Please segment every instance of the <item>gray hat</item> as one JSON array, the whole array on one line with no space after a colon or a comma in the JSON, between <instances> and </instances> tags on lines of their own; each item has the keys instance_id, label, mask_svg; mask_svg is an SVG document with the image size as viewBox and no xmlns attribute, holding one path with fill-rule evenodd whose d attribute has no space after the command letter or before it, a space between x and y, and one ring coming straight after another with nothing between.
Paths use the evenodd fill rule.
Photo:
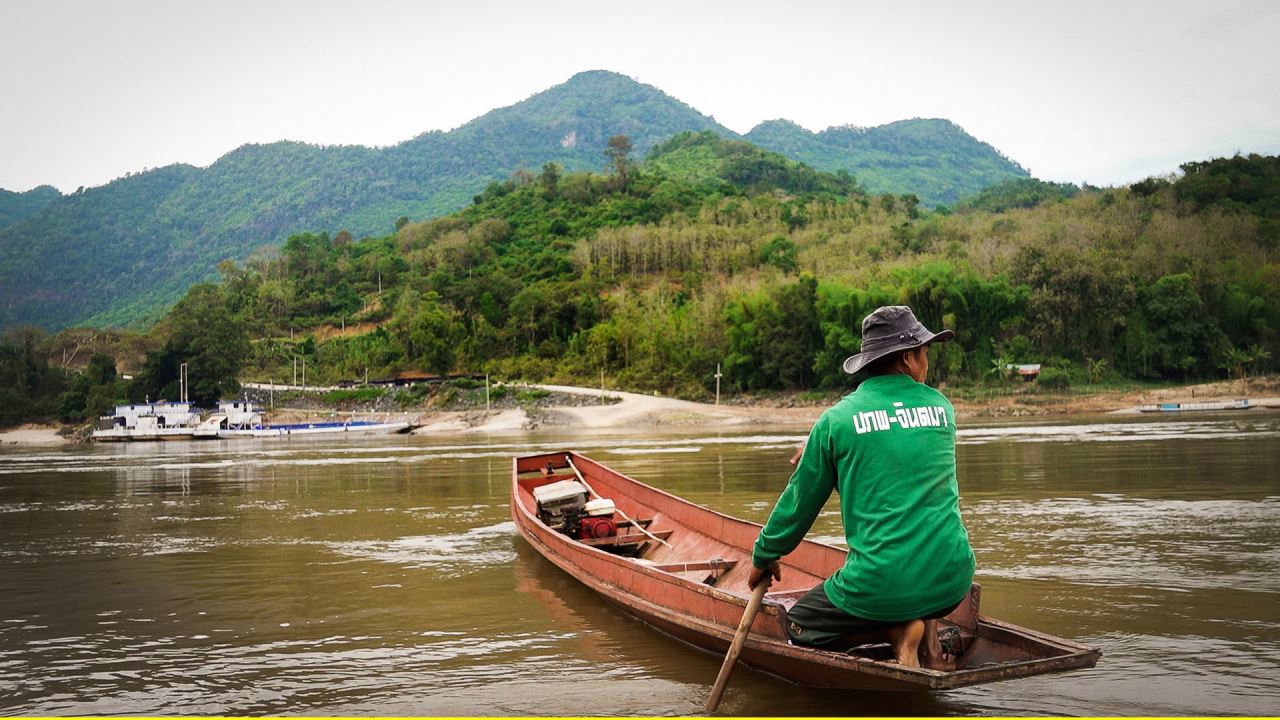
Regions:
<instances>
[{"instance_id":1,"label":"gray hat","mask_svg":"<svg viewBox=\"0 0 1280 720\"><path fill-rule=\"evenodd\" d=\"M954 331L947 329L935 334L926 329L908 306L885 306L879 308L867 316L862 322L862 333L861 352L846 359L842 367L846 373L853 374L880 358L895 352L910 349L933 342L945 342L954 339Z\"/></svg>"}]
</instances>

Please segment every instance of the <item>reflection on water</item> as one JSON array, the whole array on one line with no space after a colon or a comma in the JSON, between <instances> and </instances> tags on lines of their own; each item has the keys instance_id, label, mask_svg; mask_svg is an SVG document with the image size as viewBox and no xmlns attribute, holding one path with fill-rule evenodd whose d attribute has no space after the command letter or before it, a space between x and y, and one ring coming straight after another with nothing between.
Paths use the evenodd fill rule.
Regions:
<instances>
[{"instance_id":1,"label":"reflection on water","mask_svg":"<svg viewBox=\"0 0 1280 720\"><path fill-rule=\"evenodd\" d=\"M665 637L608 606L516 537L507 504L511 456L572 446L648 483L735 515L762 521L788 476L787 460L801 432L756 432L554 435L545 433L494 438L262 441L0 450L0 714L122 714L666 715L699 713L720 660ZM1097 669L936 694L803 691L747 670L736 673L722 710L748 715L953 714L1274 714L1280 685L1280 499L1280 419L1252 410L1247 417L962 427L959 454L964 513L978 557L986 613L1104 648ZM833 505L821 514L811 536L839 543L840 517Z\"/></svg>"}]
</instances>

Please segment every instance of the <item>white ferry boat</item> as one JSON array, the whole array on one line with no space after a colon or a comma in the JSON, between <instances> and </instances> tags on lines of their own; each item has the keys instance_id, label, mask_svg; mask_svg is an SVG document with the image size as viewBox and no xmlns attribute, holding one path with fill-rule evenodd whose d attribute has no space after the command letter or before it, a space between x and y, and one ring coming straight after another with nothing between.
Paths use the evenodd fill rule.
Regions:
<instances>
[{"instance_id":1,"label":"white ferry boat","mask_svg":"<svg viewBox=\"0 0 1280 720\"><path fill-rule=\"evenodd\" d=\"M268 424L263 421L261 410L248 401L222 401L216 412L194 429L194 438L199 439L224 439L326 435L348 433L386 434L407 432L413 428L408 421L384 422L351 420L334 422L316 422L289 424Z\"/></svg>"},{"instance_id":2,"label":"white ferry boat","mask_svg":"<svg viewBox=\"0 0 1280 720\"><path fill-rule=\"evenodd\" d=\"M98 428L92 434L92 440L104 442L152 441L163 440L189 440L193 438L195 430L200 421L200 415L189 402L158 402L148 403L116 405L113 415L101 417Z\"/></svg>"}]
</instances>

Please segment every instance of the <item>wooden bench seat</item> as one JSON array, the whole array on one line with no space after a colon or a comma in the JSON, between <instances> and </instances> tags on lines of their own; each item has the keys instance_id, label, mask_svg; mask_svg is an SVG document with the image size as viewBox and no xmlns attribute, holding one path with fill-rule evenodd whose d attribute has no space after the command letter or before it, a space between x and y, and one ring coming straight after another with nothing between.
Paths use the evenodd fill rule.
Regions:
<instances>
[{"instance_id":1,"label":"wooden bench seat","mask_svg":"<svg viewBox=\"0 0 1280 720\"><path fill-rule=\"evenodd\" d=\"M582 544L594 547L605 547L609 546L638 544L651 540L650 536L643 533L636 532L610 537L579 540ZM651 535L664 540L671 536L672 530L651 531Z\"/></svg>"}]
</instances>

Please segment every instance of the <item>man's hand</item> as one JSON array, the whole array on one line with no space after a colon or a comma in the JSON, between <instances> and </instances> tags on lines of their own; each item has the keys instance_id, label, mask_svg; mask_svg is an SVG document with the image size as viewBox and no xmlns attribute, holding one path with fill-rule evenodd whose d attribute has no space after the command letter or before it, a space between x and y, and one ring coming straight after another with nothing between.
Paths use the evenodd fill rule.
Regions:
<instances>
[{"instance_id":1,"label":"man's hand","mask_svg":"<svg viewBox=\"0 0 1280 720\"><path fill-rule=\"evenodd\" d=\"M773 561L765 568L760 568L753 565L748 580L749 587L753 589L762 581L766 581L770 583L774 580L780 581L782 578L781 568L777 561Z\"/></svg>"},{"instance_id":2,"label":"man's hand","mask_svg":"<svg viewBox=\"0 0 1280 720\"><path fill-rule=\"evenodd\" d=\"M790 459L789 463L793 466L797 465L797 464L803 455L805 448L805 443L803 442L798 445L798 446L794 454Z\"/></svg>"}]
</instances>

